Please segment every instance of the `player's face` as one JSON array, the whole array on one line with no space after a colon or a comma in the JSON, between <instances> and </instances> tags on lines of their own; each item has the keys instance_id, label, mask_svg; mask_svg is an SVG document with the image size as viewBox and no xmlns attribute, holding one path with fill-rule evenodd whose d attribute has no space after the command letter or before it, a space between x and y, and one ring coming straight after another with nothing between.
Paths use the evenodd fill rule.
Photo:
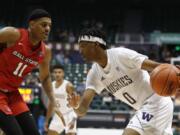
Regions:
<instances>
[{"instance_id":1,"label":"player's face","mask_svg":"<svg viewBox=\"0 0 180 135\"><path fill-rule=\"evenodd\" d=\"M43 17L41 18L31 22L30 24L30 28L33 35L37 40L46 40L48 37L51 29L51 25L52 23L50 18L46 17Z\"/></svg>"},{"instance_id":2,"label":"player's face","mask_svg":"<svg viewBox=\"0 0 180 135\"><path fill-rule=\"evenodd\" d=\"M53 72L54 77L56 81L61 80L64 78L64 73L63 69L54 69Z\"/></svg>"},{"instance_id":3,"label":"player's face","mask_svg":"<svg viewBox=\"0 0 180 135\"><path fill-rule=\"evenodd\" d=\"M85 61L90 62L95 60L95 56L98 55L95 45L96 44L92 42L82 41L79 43L79 50L82 56Z\"/></svg>"}]
</instances>

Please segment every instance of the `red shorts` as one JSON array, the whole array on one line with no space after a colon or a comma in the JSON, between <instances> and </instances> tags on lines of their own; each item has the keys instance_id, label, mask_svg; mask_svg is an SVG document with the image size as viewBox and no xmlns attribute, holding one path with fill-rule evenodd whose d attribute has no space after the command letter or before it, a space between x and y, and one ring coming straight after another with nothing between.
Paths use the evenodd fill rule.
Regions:
<instances>
[{"instance_id":1,"label":"red shorts","mask_svg":"<svg viewBox=\"0 0 180 135\"><path fill-rule=\"evenodd\" d=\"M8 93L4 92L1 92L0 90L0 110L4 112L5 114L9 115L13 115L15 116L24 112L29 111L29 109L27 105L23 100L22 96L20 95L19 91L7 92Z\"/></svg>"}]
</instances>

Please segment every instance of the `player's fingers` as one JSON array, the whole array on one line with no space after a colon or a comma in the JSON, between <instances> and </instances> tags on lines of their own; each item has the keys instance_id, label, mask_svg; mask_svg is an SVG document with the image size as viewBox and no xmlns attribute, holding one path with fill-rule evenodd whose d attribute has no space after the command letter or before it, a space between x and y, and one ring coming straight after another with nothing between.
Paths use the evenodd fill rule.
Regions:
<instances>
[{"instance_id":1,"label":"player's fingers","mask_svg":"<svg viewBox=\"0 0 180 135\"><path fill-rule=\"evenodd\" d=\"M69 129L73 129L74 127L75 121L73 119L68 125Z\"/></svg>"},{"instance_id":2,"label":"player's fingers","mask_svg":"<svg viewBox=\"0 0 180 135\"><path fill-rule=\"evenodd\" d=\"M47 132L48 130L48 124L46 122L44 125L44 131Z\"/></svg>"},{"instance_id":3,"label":"player's fingers","mask_svg":"<svg viewBox=\"0 0 180 135\"><path fill-rule=\"evenodd\" d=\"M180 69L180 65L174 65L179 69Z\"/></svg>"},{"instance_id":4,"label":"player's fingers","mask_svg":"<svg viewBox=\"0 0 180 135\"><path fill-rule=\"evenodd\" d=\"M70 129L73 129L74 127L74 123L70 125Z\"/></svg>"},{"instance_id":5,"label":"player's fingers","mask_svg":"<svg viewBox=\"0 0 180 135\"><path fill-rule=\"evenodd\" d=\"M79 102L80 100L80 95L77 95L76 97L76 101Z\"/></svg>"},{"instance_id":6,"label":"player's fingers","mask_svg":"<svg viewBox=\"0 0 180 135\"><path fill-rule=\"evenodd\" d=\"M72 93L70 94L68 94L68 98L71 98L75 95Z\"/></svg>"},{"instance_id":7,"label":"player's fingers","mask_svg":"<svg viewBox=\"0 0 180 135\"><path fill-rule=\"evenodd\" d=\"M74 100L74 96L76 95L71 94L73 95L68 95L67 100L70 101Z\"/></svg>"},{"instance_id":8,"label":"player's fingers","mask_svg":"<svg viewBox=\"0 0 180 135\"><path fill-rule=\"evenodd\" d=\"M68 106L74 107L76 103L76 100L74 95L73 97L69 98L68 101Z\"/></svg>"},{"instance_id":9,"label":"player's fingers","mask_svg":"<svg viewBox=\"0 0 180 135\"><path fill-rule=\"evenodd\" d=\"M80 100L80 95L75 93L73 94L71 95L73 96L68 97L67 101L68 99L68 106L73 107L73 108L77 106L79 104Z\"/></svg>"}]
</instances>

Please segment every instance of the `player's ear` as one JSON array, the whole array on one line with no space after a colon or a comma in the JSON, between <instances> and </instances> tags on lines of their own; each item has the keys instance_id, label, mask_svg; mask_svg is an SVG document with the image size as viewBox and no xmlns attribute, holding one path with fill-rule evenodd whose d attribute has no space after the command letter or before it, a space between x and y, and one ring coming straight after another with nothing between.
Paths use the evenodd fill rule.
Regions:
<instances>
[{"instance_id":1,"label":"player's ear","mask_svg":"<svg viewBox=\"0 0 180 135\"><path fill-rule=\"evenodd\" d=\"M29 27L32 28L34 27L35 22L34 21L30 21L29 23Z\"/></svg>"}]
</instances>

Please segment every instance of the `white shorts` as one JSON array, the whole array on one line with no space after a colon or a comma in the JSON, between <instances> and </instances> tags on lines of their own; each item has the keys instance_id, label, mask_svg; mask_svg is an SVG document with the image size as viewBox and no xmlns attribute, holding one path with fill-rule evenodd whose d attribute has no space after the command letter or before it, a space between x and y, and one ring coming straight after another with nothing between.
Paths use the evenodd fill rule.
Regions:
<instances>
[{"instance_id":1,"label":"white shorts","mask_svg":"<svg viewBox=\"0 0 180 135\"><path fill-rule=\"evenodd\" d=\"M164 97L159 100L160 101L153 100L153 95L152 97L148 99L141 109L136 112L136 113L132 118L127 126L127 128L130 128L135 130L141 135L173 135L171 127L172 127L173 111L173 103L170 97Z\"/></svg>"},{"instance_id":2,"label":"white shorts","mask_svg":"<svg viewBox=\"0 0 180 135\"><path fill-rule=\"evenodd\" d=\"M49 130L51 130L55 131L60 134L62 132L65 130L65 133L76 133L77 120L76 122L75 120L75 124L73 128L71 130L69 126L68 128L69 123L76 117L76 115L74 111L70 111L72 112L69 112L63 115L66 125L67 126L64 126L60 118L55 114L54 115L49 126Z\"/></svg>"}]
</instances>

